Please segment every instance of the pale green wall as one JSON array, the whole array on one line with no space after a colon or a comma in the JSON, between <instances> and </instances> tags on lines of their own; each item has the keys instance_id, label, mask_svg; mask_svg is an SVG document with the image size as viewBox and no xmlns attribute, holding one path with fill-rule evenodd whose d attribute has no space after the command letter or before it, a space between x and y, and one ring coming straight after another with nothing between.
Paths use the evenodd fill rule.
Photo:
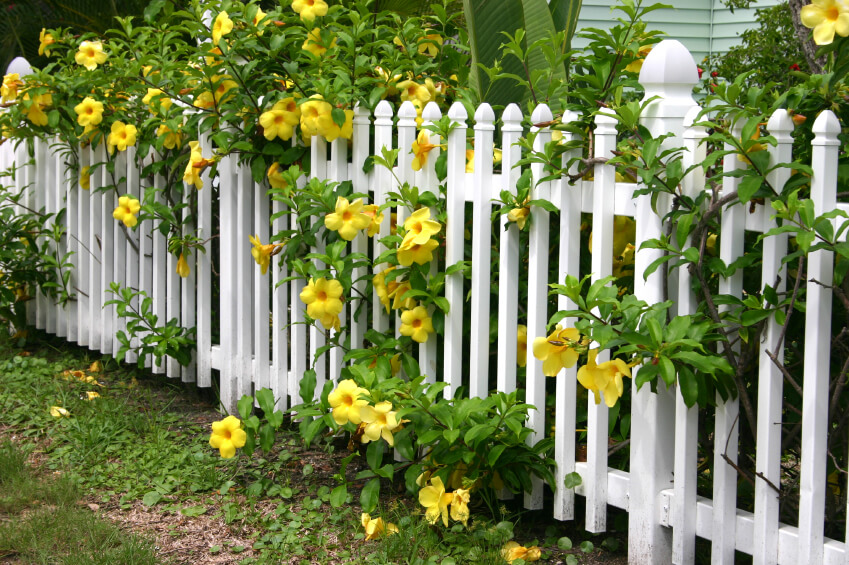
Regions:
<instances>
[{"instance_id":1,"label":"pale green wall","mask_svg":"<svg viewBox=\"0 0 849 565\"><path fill-rule=\"evenodd\" d=\"M738 9L733 13L722 4L721 0L683 0L664 3L673 5L674 9L664 9L650 13L647 18L648 28L666 32L669 38L677 39L686 45L698 63L711 52L720 53L739 43L739 33L755 24L754 8L771 6L780 3L780 0L758 0L752 4L753 8L744 10ZM584 27L592 27L606 29L615 23L615 18L624 15L619 11L611 12L610 6L614 4L609 0L583 0L578 26L579 30ZM573 43L574 47L579 48L587 43L577 37Z\"/></svg>"}]
</instances>

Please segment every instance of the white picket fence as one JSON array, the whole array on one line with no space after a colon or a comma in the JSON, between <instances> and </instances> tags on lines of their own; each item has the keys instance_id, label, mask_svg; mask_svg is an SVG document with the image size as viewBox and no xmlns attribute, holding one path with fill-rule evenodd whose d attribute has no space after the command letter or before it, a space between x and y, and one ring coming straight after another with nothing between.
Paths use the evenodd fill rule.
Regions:
<instances>
[{"instance_id":1,"label":"white picket fence","mask_svg":"<svg viewBox=\"0 0 849 565\"><path fill-rule=\"evenodd\" d=\"M240 396L270 386L282 409L298 401L299 377L311 366L318 372L318 387L339 375L343 353L331 349L328 363L313 363L315 351L325 343L323 333L303 325L302 282L276 284L289 274L277 267L263 277L249 254L251 233L267 243L270 234L287 228L288 218L268 219L281 208L267 196L267 186L253 182L249 168L228 157L219 164L220 224L215 230L210 178L199 193L197 222L201 239L218 236L219 304L213 304L211 249L192 258L190 278L180 279L164 237L147 221L128 232L110 217L118 199L95 188L108 184L104 168L87 191L80 189L49 140L36 141L32 165L23 146L0 145L0 170L17 162L16 188L27 191L27 206L53 213L65 207L63 250L73 251L75 300L62 309L39 295L28 312L32 325L108 355L118 350L115 332L123 326L103 291L113 281L147 292L161 321L176 317L184 327L197 327L196 361L184 369L172 360L151 370L208 388L217 370L222 404L231 411ZM574 470L584 479L577 489L554 488L554 518L573 520L576 493L586 498L586 530L605 532L608 505L629 511L629 562L634 563L694 563L696 536L711 540L711 562L733 564L736 550L754 556L755 563L849 563L846 543L824 538L831 305L831 289L811 283L807 296L803 418L799 528L779 524L778 495L765 480L757 480L754 514L736 508L738 473L721 459L723 452L736 461L738 401L719 402L715 417L716 456L712 499L697 496L698 408L687 409L675 389L632 393L630 471L608 468L608 408L588 402L586 463L576 461L576 368L556 376L555 435L558 485ZM471 301L466 304L461 273L449 276L444 291L452 309L446 316L444 338L418 346L422 372L448 382L447 396L464 384L472 395L487 395L489 375L495 372L499 391L516 389L516 325L525 320L529 338L546 335L548 284L579 273L581 213L592 214L594 280L611 274L614 215L636 218L637 244L661 235L661 219L651 211L649 197L632 197L636 185L617 183L612 165L596 165L593 180L570 185L562 178L537 186L535 196L553 201L561 211L555 214L534 208L529 247L522 250L516 224L491 226L492 201L502 189L514 191L520 173L518 139L524 132L520 108L512 103L501 115L502 173L494 173L492 161L496 117L489 105L480 105L474 116L475 171L464 172L468 113L456 103L447 115L459 125L447 138L447 183L446 264L472 260ZM437 191L436 148L421 172L412 171L410 148L416 135L416 109L406 102L395 117L390 103L381 102L372 116L361 108L355 113L352 156L345 140L311 140L312 176L339 181L350 179L356 192L370 193L378 204L398 185L389 170L379 167L363 173L365 158L396 141L400 152L395 175L423 190ZM645 111L644 123L654 134L673 132L688 149L685 165L703 159L705 130L690 126L698 108L690 93L698 75L690 53L677 41L664 41L646 59L640 78L648 96L659 96ZM760 347L756 468L771 484L780 485L783 376L766 356L781 328L771 321ZM835 208L839 122L827 111L815 123L813 196L817 213ZM722 213L720 256L727 264L742 254L745 232L762 232L774 225L768 203L751 213L739 205ZM787 236L777 236L765 243L762 281L767 285L787 278L780 260L787 252ZM119 193L141 195L140 167L153 156L139 157L132 148L119 156L115 176L127 178ZM777 111L767 126L779 145L768 150L779 161L790 161L792 123L785 111ZM526 378L527 402L544 407L546 379L539 363L529 354ZM609 157L617 142L614 119L603 115L596 118L595 157ZM352 297L343 313L342 331L359 345L367 328L366 315L356 317L357 298ZM697 303L686 270L677 272L676 314L694 313ZM828 283L833 277L833 256L821 250L810 255L809 278ZM663 300L659 271L646 279L636 276L636 296L650 303ZM398 332L399 319L388 316L375 298L371 313L374 330ZM528 424L536 442L552 430L543 411L533 411ZM362 234L350 244L351 251L380 253L381 245ZM720 282L722 293L742 296L742 272ZM543 485L538 480L523 502L528 509L543 506ZM640 250L635 257L637 274L657 257L657 250ZM704 188L704 180L698 170L686 179L684 189L691 195ZM102 148L81 150L83 165L105 160ZM541 124L553 118L548 106L536 107L530 121ZM551 224L559 225L560 245L555 256L548 243ZM498 311L497 343L489 342L491 305ZM424 109L424 122L439 120L441 111L433 103ZM552 138L549 130L541 129L534 142L539 150ZM464 254L464 228L470 223L472 256ZM221 343L212 343L213 316L218 316ZM463 344L463 322L468 317L474 338ZM489 263L492 245L500 250L497 273ZM789 173L785 168L774 173L773 184L781 186ZM727 170L744 166L733 155L723 161ZM497 304L490 304L492 280L498 281ZM520 284L527 284L527 304L519 304ZM390 233L388 209L378 237ZM540 165L530 166L535 179L544 176ZM557 264L557 280L548 280L549 267ZM490 367L490 355L495 345L498 360ZM734 190L736 179L728 178L725 190ZM574 306L560 296L560 310ZM208 139L203 139L204 155L211 155Z\"/></svg>"}]
</instances>

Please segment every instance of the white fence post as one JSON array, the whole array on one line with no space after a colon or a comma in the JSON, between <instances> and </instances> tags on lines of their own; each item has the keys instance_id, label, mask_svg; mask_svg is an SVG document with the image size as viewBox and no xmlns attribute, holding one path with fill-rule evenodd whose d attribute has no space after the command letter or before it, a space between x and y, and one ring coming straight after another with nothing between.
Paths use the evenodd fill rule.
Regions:
<instances>
[{"instance_id":1,"label":"white fence post","mask_svg":"<svg viewBox=\"0 0 849 565\"><path fill-rule=\"evenodd\" d=\"M672 561L671 532L660 524L659 494L671 486L674 460L674 416L675 402L674 391L667 390L661 381L655 394L646 385L632 395L630 512L629 521L629 560L633 563L667 564ZM695 103L692 97L692 88L698 81L697 69L691 55L679 41L665 40L656 46L646 58L639 79L645 90L645 101L655 96L662 97L649 103L644 110L641 120L654 136L669 132L675 133L678 139L668 139L664 146L673 146L681 141L683 133L683 119ZM650 304L663 301L663 274L659 269L646 279L642 273L659 255L659 250L639 248L643 241L659 238L662 232L661 218L664 210L652 211L651 195L645 195L637 198L636 230L635 295ZM639 370L634 371L635 380Z\"/></svg>"}]
</instances>

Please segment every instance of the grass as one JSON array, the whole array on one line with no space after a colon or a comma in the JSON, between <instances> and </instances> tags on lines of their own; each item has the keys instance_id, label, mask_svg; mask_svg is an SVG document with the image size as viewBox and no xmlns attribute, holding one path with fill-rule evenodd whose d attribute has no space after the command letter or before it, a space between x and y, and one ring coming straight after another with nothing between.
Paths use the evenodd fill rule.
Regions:
<instances>
[{"instance_id":1,"label":"grass","mask_svg":"<svg viewBox=\"0 0 849 565\"><path fill-rule=\"evenodd\" d=\"M380 511L372 513L398 525L401 535L365 541L358 505L359 495L355 480L347 504L334 509L329 501L341 459L348 455L347 442L325 437L307 450L294 429L279 433L272 454L222 460L208 444L210 423L221 418L209 393L118 364L42 336L25 351L0 344L0 437L18 437L16 444L0 443L0 558L11 554L30 563L158 563L163 561L201 563L218 560L236 563L269 563L454 564L459 563L504 564L500 551L507 539L543 548L543 562L593 563L602 555L607 563L616 553L594 549L594 542L612 549L617 540L608 534L572 544L577 525L550 521L550 510L524 514L517 501L502 503L506 521L493 521L484 507L473 507L469 526L429 527L417 502L396 485L384 485ZM146 539L127 535L103 517L105 513L123 527L156 535L157 554ZM49 412L53 405L67 409L71 417L55 419ZM348 469L353 474L361 470L355 457ZM26 465L27 459L38 462L38 472ZM96 392L101 396L88 401L88 392ZM103 371L90 365L101 360Z\"/></svg>"},{"instance_id":2,"label":"grass","mask_svg":"<svg viewBox=\"0 0 849 565\"><path fill-rule=\"evenodd\" d=\"M142 565L159 563L150 542L138 536L124 532L107 520L102 519L77 504L80 497L75 483L65 477L42 477L27 464L27 452L7 440L0 444L0 559L15 558L25 563L106 564L121 563Z\"/></svg>"}]
</instances>

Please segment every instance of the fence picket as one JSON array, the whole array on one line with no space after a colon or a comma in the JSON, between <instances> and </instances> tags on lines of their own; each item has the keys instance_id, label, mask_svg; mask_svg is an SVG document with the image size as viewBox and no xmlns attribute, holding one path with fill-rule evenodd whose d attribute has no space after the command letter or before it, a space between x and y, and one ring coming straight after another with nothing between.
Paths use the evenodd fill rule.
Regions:
<instances>
[{"instance_id":1,"label":"fence picket","mask_svg":"<svg viewBox=\"0 0 849 565\"><path fill-rule=\"evenodd\" d=\"M309 356L307 364L315 370L316 380L315 396L317 399L327 379L327 357L323 355L320 359L316 359L316 352L326 345L325 329L320 323L309 326ZM327 142L321 136L313 136L311 144L310 178L325 179L327 174ZM324 253L325 247L321 235L326 228L321 227L318 232L315 246L310 250L314 253ZM313 224L323 224L323 218L315 216L312 220ZM317 268L321 269L325 267L324 262L313 260Z\"/></svg>"},{"instance_id":2,"label":"fence picket","mask_svg":"<svg viewBox=\"0 0 849 565\"><path fill-rule=\"evenodd\" d=\"M528 295L528 339L535 337L548 335L546 328L549 318L547 306L549 253L549 229L550 223L549 212L543 208L534 206L532 210L533 222L530 227L529 240ZM528 443L532 445L545 437L545 376L542 372L542 362L529 357L526 374L526 402L538 408L529 412L527 427L534 431L528 437ZM542 481L534 476L531 491L525 493L524 504L527 509L538 509L542 507ZM542 104L535 108L531 117L532 123L550 122L553 117L548 105ZM551 133L547 129L531 128L538 133L534 140L534 150L542 151L551 138ZM546 181L535 185L531 199L550 199L550 182ZM531 166L533 187L545 174L541 164L535 162Z\"/></svg>"},{"instance_id":3,"label":"fence picket","mask_svg":"<svg viewBox=\"0 0 849 565\"><path fill-rule=\"evenodd\" d=\"M362 105L358 105L354 108L351 177L354 192L362 193L366 195L365 201L375 203L374 197L368 197L369 189L369 177L363 170L366 160L370 154L370 129L371 121L368 109ZM365 267L355 267L353 271L354 291L350 301L351 319L349 328L351 348L364 347L364 335L368 325L368 316L366 295L367 284L364 278L367 273ZM359 232L352 243L352 252L367 255L368 251L369 239L365 232Z\"/></svg>"},{"instance_id":4,"label":"fence picket","mask_svg":"<svg viewBox=\"0 0 849 565\"><path fill-rule=\"evenodd\" d=\"M263 388L270 388L270 314L270 276L262 274L257 264L250 264L250 270L253 274L253 299L254 303L251 313L253 325L255 368L252 373L256 391ZM253 214L254 232L263 244L268 244L270 235L270 208L265 183L253 183L254 197ZM246 238L243 246L248 247L249 243ZM277 260L272 258L272 266ZM269 270L277 270L270 266Z\"/></svg>"},{"instance_id":5,"label":"fence picket","mask_svg":"<svg viewBox=\"0 0 849 565\"><path fill-rule=\"evenodd\" d=\"M808 281L818 281L807 286L805 323L806 339L803 373L801 459L798 562L815 563L822 562L823 555L826 476L829 399L832 296L831 286L834 278L834 262L833 251L817 250L808 255ZM840 122L833 112L826 110L820 114L813 126L814 138L812 142L812 168L816 173L811 182L811 196L816 214L820 214L836 209L837 166L840 143L837 137L841 130Z\"/></svg>"},{"instance_id":6,"label":"fence picket","mask_svg":"<svg viewBox=\"0 0 849 565\"><path fill-rule=\"evenodd\" d=\"M567 475L575 471L576 459L577 366L561 371L556 378L555 431L555 458L557 465L555 479L554 518L560 520L570 520L574 518L574 490L565 488L564 483ZM569 186L564 178L557 180L559 198L557 202L560 212L560 239L558 277L557 283L563 283L567 275L578 276L581 248L574 242L580 242L582 199L582 192L579 186ZM558 310L574 309L578 306L565 296L559 295L558 300ZM580 150L573 150L563 154L562 163L566 167L572 158L580 156ZM577 120L579 116L573 112L565 112L561 122L567 124ZM576 319L569 317L562 320L563 327L573 327ZM570 132L563 132L563 142L573 141L575 135ZM572 169L577 169L577 165L573 165ZM510 186L516 185L511 181Z\"/></svg>"},{"instance_id":7,"label":"fence picket","mask_svg":"<svg viewBox=\"0 0 849 565\"><path fill-rule=\"evenodd\" d=\"M390 103L384 100L377 104L375 111L374 132L374 154L381 157L384 150L391 150L393 146L393 134L392 130L393 120L393 110ZM380 206L386 203L388 188L393 183L391 171L382 166L376 166L371 177L374 203ZM375 290L372 297L373 328L379 332L385 332L389 327L389 317L379 299ZM379 241L390 234L391 209L387 208L377 236L373 239L373 257L376 258L385 251L385 246ZM385 263L375 265L375 275L388 267Z\"/></svg>"},{"instance_id":8,"label":"fence picket","mask_svg":"<svg viewBox=\"0 0 849 565\"><path fill-rule=\"evenodd\" d=\"M204 188L198 191L198 212L197 221L199 236L205 243L205 252L196 254L197 290L196 334L197 342L196 354L197 360L197 384L201 387L210 387L212 382L212 259L214 243L212 197L214 188L207 168L200 173ZM212 155L212 147L208 133L200 133L199 140L202 155Z\"/></svg>"},{"instance_id":9,"label":"fence picket","mask_svg":"<svg viewBox=\"0 0 849 565\"><path fill-rule=\"evenodd\" d=\"M125 277L127 287L137 290L141 287L141 279L139 271L141 258L140 253L140 241L143 233L142 226L138 225L132 230L127 230L127 236L125 251ZM140 165L135 146L131 146L126 149L128 166L126 170L127 180L127 194L131 195L141 202L143 198L141 191L139 175L140 171ZM130 350L127 354L125 359L126 363L136 363L138 358L135 350ZM131 344L134 348L139 346L139 340L136 336L131 338ZM140 306L139 298L134 298L132 302L134 308L138 310ZM126 318L121 318L120 323L121 329L126 332ZM120 344L116 346L120 348Z\"/></svg>"},{"instance_id":10,"label":"fence picket","mask_svg":"<svg viewBox=\"0 0 849 565\"><path fill-rule=\"evenodd\" d=\"M446 277L445 296L450 308L445 320L444 364L443 379L447 384L443 392L445 398L453 398L455 392L463 383L462 369L464 350L463 346L464 296L463 292L464 278L462 271ZM466 177L465 166L465 154L468 113L462 103L456 101L450 108L448 116L456 126L449 134L447 142L447 176L446 213L448 218L463 217L465 204L464 194ZM446 254L446 266L451 266L464 259L464 227L463 222L448 221L445 226Z\"/></svg>"},{"instance_id":11,"label":"fence picket","mask_svg":"<svg viewBox=\"0 0 849 565\"><path fill-rule=\"evenodd\" d=\"M437 340L429 337L426 342L419 345L419 363L422 371L426 376L426 382L435 382L438 370L437 351ZM438 195L438 182L435 165L441 151L441 147L437 147L433 151L422 171L422 180L421 189ZM423 125L430 125L441 119L442 115L438 105L434 102L429 102L423 110ZM434 276L438 271L437 259L430 263L430 275ZM431 134L433 144L441 143L439 136ZM433 316L435 307L431 305L428 309L429 315Z\"/></svg>"},{"instance_id":12,"label":"fence picket","mask_svg":"<svg viewBox=\"0 0 849 565\"><path fill-rule=\"evenodd\" d=\"M104 224L107 220L102 210L104 194L100 189L103 185L106 177L105 160L105 146L102 141L94 150L92 158L95 164L101 164L96 172L92 174L89 203L90 207L88 216L91 227L88 246L90 252L89 271L90 290L89 311L90 348L102 351L101 345L102 335L105 328L101 321L103 298L103 289L101 285L102 258L101 247L102 232ZM107 217L111 219L111 210Z\"/></svg>"},{"instance_id":13,"label":"fence picket","mask_svg":"<svg viewBox=\"0 0 849 565\"><path fill-rule=\"evenodd\" d=\"M167 271L167 258L168 254L166 237L161 231L151 226L152 234L152 283L153 311L159 325L167 322L166 313ZM158 204L165 204L165 199L162 191L165 189L165 178L160 174L155 174L154 179L154 201ZM163 358L159 364L152 358L151 363L151 371L157 374L164 374L166 369L166 363ZM221 385L221 396L223 404L225 389L224 380L222 376Z\"/></svg>"},{"instance_id":14,"label":"fence picket","mask_svg":"<svg viewBox=\"0 0 849 565\"><path fill-rule=\"evenodd\" d=\"M348 171L348 161L347 157L348 141L341 137L331 142L331 155L327 170L327 178L332 181L339 182L349 180ZM329 351L328 368L328 378L335 381L341 370L344 351L339 347L334 347ZM350 297L344 297L343 309L340 315L341 322L339 342L344 342L346 332L350 338L349 314L352 318L354 313Z\"/></svg>"}]
</instances>

